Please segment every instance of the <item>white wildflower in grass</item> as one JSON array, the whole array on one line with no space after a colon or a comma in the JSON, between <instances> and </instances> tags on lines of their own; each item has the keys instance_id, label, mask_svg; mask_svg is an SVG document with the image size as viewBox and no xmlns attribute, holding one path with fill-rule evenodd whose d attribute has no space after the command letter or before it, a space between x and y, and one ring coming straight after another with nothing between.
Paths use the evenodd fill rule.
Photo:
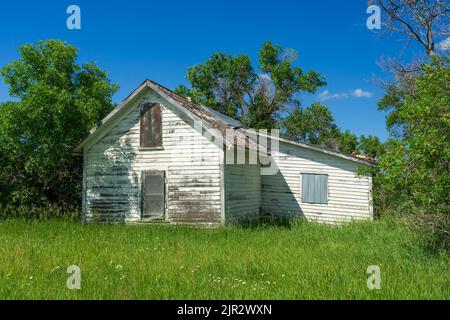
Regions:
<instances>
[{"instance_id":1,"label":"white wildflower in grass","mask_svg":"<svg viewBox=\"0 0 450 320\"><path fill-rule=\"evenodd\" d=\"M57 266L51 270L51 274L52 273L62 268L60 267L62 266L57 265L59 266Z\"/></svg>"},{"instance_id":2,"label":"white wildflower in grass","mask_svg":"<svg viewBox=\"0 0 450 320\"><path fill-rule=\"evenodd\" d=\"M123 269L122 265L118 265L114 268L118 271L119 271Z\"/></svg>"}]
</instances>

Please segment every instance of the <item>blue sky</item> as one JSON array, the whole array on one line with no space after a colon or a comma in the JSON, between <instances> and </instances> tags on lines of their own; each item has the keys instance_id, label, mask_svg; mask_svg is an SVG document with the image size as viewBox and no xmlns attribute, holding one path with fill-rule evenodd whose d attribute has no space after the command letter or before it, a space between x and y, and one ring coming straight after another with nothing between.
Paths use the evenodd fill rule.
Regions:
<instances>
[{"instance_id":1,"label":"blue sky","mask_svg":"<svg viewBox=\"0 0 450 320\"><path fill-rule=\"evenodd\" d=\"M214 52L221 51L232 54L249 54L256 63L259 47L266 40L297 50L299 55L298 65L305 70L316 70L326 78L328 85L313 95L303 95L305 105L319 100L328 105L334 114L337 124L343 129L349 129L356 134L377 135L384 141L387 137L385 126L385 115L377 111L377 102L384 92L372 79L378 76L387 77L376 63L382 56L395 56L405 45L395 36L377 36L367 29L367 0L332 1L309 1L265 0L253 1L237 0L217 1L153 1L149 0L109 1L62 0L54 1L29 1L2 1L0 13L0 67L18 58L17 49L20 45L50 38L63 39L79 48L79 62L96 61L100 67L107 70L112 81L119 84L121 88L114 98L117 103L123 99L146 78L152 79L170 88L174 88L179 84L187 84L185 77L187 68L204 61ZM71 3L81 7L82 29L69 31L66 26L66 9ZM0 87L0 102L8 100L8 88L1 82Z\"/></svg>"}]
</instances>

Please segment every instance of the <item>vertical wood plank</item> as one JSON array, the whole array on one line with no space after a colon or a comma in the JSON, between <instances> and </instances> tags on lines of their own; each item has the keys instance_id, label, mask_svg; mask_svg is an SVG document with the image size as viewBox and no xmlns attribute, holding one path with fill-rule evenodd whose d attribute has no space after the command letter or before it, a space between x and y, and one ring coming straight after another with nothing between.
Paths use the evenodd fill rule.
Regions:
<instances>
[{"instance_id":1,"label":"vertical wood plank","mask_svg":"<svg viewBox=\"0 0 450 320\"><path fill-rule=\"evenodd\" d=\"M160 104L155 103L153 104L144 104L141 109L140 120L140 148L155 148L162 147L162 114L161 109L162 109Z\"/></svg>"}]
</instances>

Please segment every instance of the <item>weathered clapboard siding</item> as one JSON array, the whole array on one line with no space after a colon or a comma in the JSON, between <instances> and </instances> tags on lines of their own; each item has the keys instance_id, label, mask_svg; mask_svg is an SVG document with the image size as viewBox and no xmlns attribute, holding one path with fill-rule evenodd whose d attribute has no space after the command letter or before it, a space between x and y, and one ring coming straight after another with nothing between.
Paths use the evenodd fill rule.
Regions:
<instances>
[{"instance_id":1,"label":"weathered clapboard siding","mask_svg":"<svg viewBox=\"0 0 450 320\"><path fill-rule=\"evenodd\" d=\"M309 146L280 139L280 151L272 150L272 156L279 168L278 174L270 176L261 176L261 166L225 163L232 150L245 142L251 150L267 151L265 147L257 144L253 139L247 139L246 132L237 121L222 116L151 81L147 80L103 120L99 127L92 130L90 135L74 151L84 153L83 184L83 209L87 221L97 218L104 220L131 222L142 220L142 198L147 199L145 214L146 219L162 218L164 206L164 217L167 222L217 225L242 215L254 215L259 213L261 208L273 214L303 216L309 219L324 222L336 222L372 218L371 193L371 177L356 177L359 165L371 165L363 160ZM328 175L310 180L319 181L316 186L322 186L322 181L328 181L328 188L318 187L319 196L308 192L309 201L328 202L324 204L310 204L302 202L302 173ZM144 141L141 146L140 121L153 126L141 134ZM142 189L143 173L149 171L164 171L164 175L160 172L146 173L146 189ZM222 136L229 130L234 130L235 137ZM247 157L236 157L241 161ZM217 146L223 140L226 144Z\"/></svg>"},{"instance_id":2,"label":"weathered clapboard siding","mask_svg":"<svg viewBox=\"0 0 450 320\"><path fill-rule=\"evenodd\" d=\"M240 216L245 215L255 215L259 214L261 206L261 182L260 165L224 165L225 187L225 217L228 222Z\"/></svg>"},{"instance_id":3,"label":"weathered clapboard siding","mask_svg":"<svg viewBox=\"0 0 450 320\"><path fill-rule=\"evenodd\" d=\"M272 156L279 168L279 174L271 176L262 176L262 206L265 211L279 215L303 216L310 220L329 223L348 221L352 219L372 219L371 192L371 177L357 177L359 164L354 162L324 153L306 149L291 144L280 142L280 152L274 152ZM301 173L324 174L328 175L328 204L313 204L303 203L301 197Z\"/></svg>"},{"instance_id":4,"label":"weathered clapboard siding","mask_svg":"<svg viewBox=\"0 0 450 320\"><path fill-rule=\"evenodd\" d=\"M87 220L98 218L106 220L133 222L141 219L141 180L143 171L161 170L166 172L166 218L169 222L190 223L214 225L222 222L221 164L223 151L204 137L195 129L187 116L181 114L167 101L152 91L148 90L128 107L128 111L104 136L85 151L85 185L86 193L83 201ZM162 131L163 149L159 150L140 149L140 110L139 106L144 103L160 103L162 107Z\"/></svg>"}]
</instances>

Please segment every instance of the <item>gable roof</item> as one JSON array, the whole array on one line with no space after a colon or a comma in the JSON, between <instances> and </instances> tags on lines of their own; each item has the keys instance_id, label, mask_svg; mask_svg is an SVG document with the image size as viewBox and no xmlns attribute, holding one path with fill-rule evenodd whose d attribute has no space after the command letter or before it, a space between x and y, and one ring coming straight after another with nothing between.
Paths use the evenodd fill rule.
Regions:
<instances>
[{"instance_id":1,"label":"gable roof","mask_svg":"<svg viewBox=\"0 0 450 320\"><path fill-rule=\"evenodd\" d=\"M126 106L134 100L145 88L150 88L170 103L180 111L192 119L201 123L203 128L208 130L213 129L219 131L217 137L223 140L227 148L245 145L247 148L267 154L270 154L270 150L257 142L254 132L250 133L240 122L196 102L187 99L177 94L171 90L153 81L147 79L125 99L93 129L91 130L89 135L74 151L81 154L85 147L97 138L101 138L107 129L108 125L111 123L125 111ZM275 138L281 142L327 154L362 164L371 166L374 163L355 157L346 155L338 152L307 144L292 141L280 138ZM234 130L234 137L230 137L226 134L228 130ZM215 136L215 130L210 131ZM271 135L269 138L274 139Z\"/></svg>"},{"instance_id":2,"label":"gable roof","mask_svg":"<svg viewBox=\"0 0 450 320\"><path fill-rule=\"evenodd\" d=\"M269 150L263 146L258 145L257 143L246 136L242 124L235 120L209 108L187 99L177 94L171 90L157 83L150 80L146 80L126 98L94 128L90 130L90 134L74 151L80 154L88 144L100 137L107 126L123 113L127 105L133 101L145 88L150 88L166 100L176 108L190 118L201 123L203 129L209 130L216 129L209 132L218 138L223 139L225 145L229 148L233 146L240 146L245 145L250 149L257 151L259 146L259 151L269 154ZM234 130L234 138L226 135L227 130ZM219 118L218 114L222 115Z\"/></svg>"}]
</instances>

